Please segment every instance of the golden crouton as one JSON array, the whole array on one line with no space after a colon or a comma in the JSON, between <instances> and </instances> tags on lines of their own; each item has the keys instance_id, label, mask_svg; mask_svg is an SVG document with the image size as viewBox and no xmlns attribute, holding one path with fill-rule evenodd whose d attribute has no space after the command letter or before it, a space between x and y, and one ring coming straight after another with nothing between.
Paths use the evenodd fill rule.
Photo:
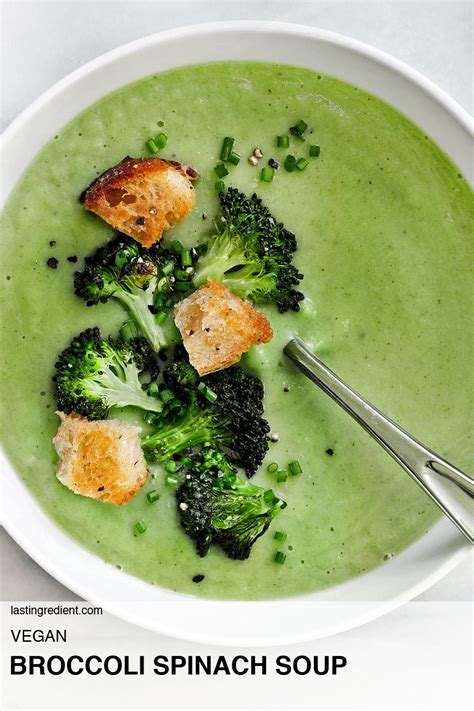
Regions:
<instances>
[{"instance_id":1,"label":"golden crouton","mask_svg":"<svg viewBox=\"0 0 474 711\"><path fill-rule=\"evenodd\" d=\"M130 236L147 248L161 238L163 232L174 223L182 221L195 205L195 192L191 181L199 176L192 167L172 161L168 161L157 158L144 158L134 159L126 156L122 161L99 176L84 192L81 196L85 209L94 212L120 232Z\"/></svg>"},{"instance_id":2,"label":"golden crouton","mask_svg":"<svg viewBox=\"0 0 474 711\"><path fill-rule=\"evenodd\" d=\"M56 472L58 479L75 493L109 503L124 504L130 500L147 481L147 469L140 442L140 428L114 420L91 422L77 415L68 416L58 411L61 424L53 440L59 459Z\"/></svg>"},{"instance_id":3,"label":"golden crouton","mask_svg":"<svg viewBox=\"0 0 474 711\"><path fill-rule=\"evenodd\" d=\"M243 352L249 350L252 345L269 341L272 336L272 330L266 317L249 303L234 294L219 282L210 280L188 297L177 304L175 308L175 321L180 332L191 363L201 376L227 367L239 360Z\"/></svg>"}]
</instances>

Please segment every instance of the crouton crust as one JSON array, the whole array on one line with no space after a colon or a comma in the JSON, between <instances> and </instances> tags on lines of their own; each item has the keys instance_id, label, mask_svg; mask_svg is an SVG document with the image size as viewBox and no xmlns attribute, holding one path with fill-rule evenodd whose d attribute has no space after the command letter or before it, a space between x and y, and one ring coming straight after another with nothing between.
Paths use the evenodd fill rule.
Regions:
<instances>
[{"instance_id":1,"label":"crouton crust","mask_svg":"<svg viewBox=\"0 0 474 711\"><path fill-rule=\"evenodd\" d=\"M227 367L238 361L243 353L256 344L268 342L273 334L268 320L265 315L258 311L250 304L234 294L219 282L210 280L188 297L177 304L174 311L176 324L180 332L191 363L201 376Z\"/></svg>"},{"instance_id":2,"label":"crouton crust","mask_svg":"<svg viewBox=\"0 0 474 711\"><path fill-rule=\"evenodd\" d=\"M162 234L173 224L182 221L195 205L195 192L191 181L198 177L198 173L190 166L157 158L134 158L126 157L122 161L99 176L81 195L85 209L95 213L119 231L130 236L147 248L161 238Z\"/></svg>"},{"instance_id":3,"label":"crouton crust","mask_svg":"<svg viewBox=\"0 0 474 711\"><path fill-rule=\"evenodd\" d=\"M140 443L140 428L116 420L98 421L91 422L79 415L67 415L58 411L61 423L53 440L59 459L56 473L59 480L75 493L109 503L125 504L134 496L145 483L147 478L147 469Z\"/></svg>"}]
</instances>

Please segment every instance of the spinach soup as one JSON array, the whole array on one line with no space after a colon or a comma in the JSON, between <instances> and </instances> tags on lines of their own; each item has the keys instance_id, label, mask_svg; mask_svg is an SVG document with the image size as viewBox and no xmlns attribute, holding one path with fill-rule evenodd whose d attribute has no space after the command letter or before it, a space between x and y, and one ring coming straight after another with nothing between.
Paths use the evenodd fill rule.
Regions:
<instances>
[{"instance_id":1,"label":"spinach soup","mask_svg":"<svg viewBox=\"0 0 474 711\"><path fill-rule=\"evenodd\" d=\"M260 599L300 594L336 584L381 565L425 533L439 519L439 511L415 483L349 417L284 359L281 348L296 333L338 374L417 438L464 466L469 466L469 390L472 343L466 336L470 329L473 200L469 186L443 153L420 130L389 105L344 82L300 68L261 63L227 62L183 68L152 76L103 98L60 131L31 163L6 206L2 220L2 441L11 463L46 513L76 540L109 563L158 586L212 598ZM94 178L126 156L147 156L146 140L161 130L169 139L159 156L195 166L202 178L195 184L197 203L189 217L166 234L189 248L207 236L217 207L215 168L224 136L233 136L243 159L230 169L224 181L249 195L254 192L299 240L294 262L303 275L301 310L279 314L275 306L262 306L272 325L274 339L245 353L240 364L261 378L265 386L265 413L272 429L267 456L253 480L288 502L245 561L231 560L216 546L202 560L180 526L173 489L166 486L164 468L152 465L148 482L128 505L117 506L76 495L57 480L52 439L58 426L52 377L56 355L83 329L98 325L104 334L115 333L125 320L121 307L113 302L88 308L73 292L73 276L85 256L115 234L107 224L83 209L77 197ZM280 481L267 465L277 463L282 469L298 459L302 472ZM290 146L276 139L303 118L308 127L301 138L290 134ZM142 425L142 415L130 408L113 416ZM288 154L304 159L294 171L284 169ZM263 154L256 166L247 160L257 146ZM136 521L143 521L147 530L137 536Z\"/></svg>"}]
</instances>

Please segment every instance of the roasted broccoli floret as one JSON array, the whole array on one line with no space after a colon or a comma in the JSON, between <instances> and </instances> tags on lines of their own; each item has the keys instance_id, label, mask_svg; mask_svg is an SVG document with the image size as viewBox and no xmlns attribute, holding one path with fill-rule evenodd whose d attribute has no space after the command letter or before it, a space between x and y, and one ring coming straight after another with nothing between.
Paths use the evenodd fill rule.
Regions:
<instances>
[{"instance_id":1,"label":"roasted broccoli floret","mask_svg":"<svg viewBox=\"0 0 474 711\"><path fill-rule=\"evenodd\" d=\"M178 510L182 526L188 535L195 541L198 555L204 558L213 542L219 544L229 558L243 560L248 558L253 544L267 529L271 521L287 503L275 496L271 490L266 491L262 488L238 477L235 469L221 452L210 447L201 450L186 470L176 491Z\"/></svg>"},{"instance_id":2,"label":"roasted broccoli floret","mask_svg":"<svg viewBox=\"0 0 474 711\"><path fill-rule=\"evenodd\" d=\"M220 193L221 216L217 223L217 233L205 244L206 250L200 257L195 267L193 282L197 288L210 279L220 281L231 290L243 298L249 298L255 302L268 302L276 304L280 312L291 310L298 311L300 302L304 297L300 291L294 289L304 277L292 263L293 255L297 247L296 237L275 219L255 193L249 198L234 188L230 188L225 192ZM204 251L200 245L197 252Z\"/></svg>"},{"instance_id":3,"label":"roasted broccoli floret","mask_svg":"<svg viewBox=\"0 0 474 711\"><path fill-rule=\"evenodd\" d=\"M166 327L173 301L169 296L170 280L162 271L157 252L145 249L132 239L123 235L118 236L86 258L84 271L75 273L74 283L75 293L84 300L88 306L108 301L112 297L118 299L126 309L156 353L169 344L170 339Z\"/></svg>"},{"instance_id":4,"label":"roasted broccoli floret","mask_svg":"<svg viewBox=\"0 0 474 711\"><path fill-rule=\"evenodd\" d=\"M211 444L223 448L234 463L245 469L248 477L253 475L261 463L268 449L269 423L262 417L264 389L259 378L244 371L237 365L201 379L186 358L181 349L177 349L174 361L166 367L163 374L166 385L181 401L183 406L178 417L164 415L156 430L141 440L149 461L163 461L198 445Z\"/></svg>"},{"instance_id":5,"label":"roasted broccoli floret","mask_svg":"<svg viewBox=\"0 0 474 711\"><path fill-rule=\"evenodd\" d=\"M147 393L139 378L141 372L153 368L153 355L146 340L141 337L126 343L120 338L103 340L98 328L90 328L79 334L59 356L55 366L56 372L53 379L56 384L58 409L67 414L74 412L84 416L91 420L106 419L110 408L132 406L156 413L160 413L164 405L161 401Z\"/></svg>"}]
</instances>

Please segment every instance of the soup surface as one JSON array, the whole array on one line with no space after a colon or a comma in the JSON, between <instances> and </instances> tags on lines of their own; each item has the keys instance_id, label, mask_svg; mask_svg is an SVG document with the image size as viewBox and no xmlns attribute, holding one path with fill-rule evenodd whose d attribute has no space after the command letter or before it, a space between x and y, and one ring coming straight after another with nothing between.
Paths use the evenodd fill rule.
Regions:
<instances>
[{"instance_id":1,"label":"soup surface","mask_svg":"<svg viewBox=\"0 0 474 711\"><path fill-rule=\"evenodd\" d=\"M284 361L282 346L296 332L337 373L411 433L463 467L468 465L468 408L471 359L469 266L472 262L472 194L463 177L428 137L390 106L346 83L299 68L260 63L220 63L185 68L150 77L110 95L81 114L50 141L24 174L4 211L1 249L2 347L2 437L9 459L45 511L75 539L108 562L159 586L207 597L257 599L302 593L333 585L379 565L423 535L438 518L438 511L417 485L342 410ZM272 308L265 308L276 334L271 343L253 349L241 362L261 376L266 386L266 416L280 441L270 444L269 455L254 481L274 491L289 503L244 562L228 560L216 547L202 560L179 525L173 490L167 489L160 468L130 504L119 507L76 496L55 478L55 454L51 441L58 424L51 378L55 357L79 331L94 324L113 334L126 317L114 302L89 308L72 292L74 265L66 257L82 258L112 235L111 227L81 208L77 196L97 175L127 155L146 155L144 141L162 129L170 137L162 157L191 163L200 171L195 212L170 234L190 246L206 236L217 208L214 170L224 135L233 136L243 159L225 181L249 193L257 191L278 219L296 234L300 243L295 262L305 275L302 287L306 297L300 312L280 315ZM288 151L305 157L311 143L321 145L321 154L303 172L278 170L272 183L259 182L260 170L270 156L281 162ZM265 467L274 460L284 466L293 458L299 458L304 472L279 485ZM301 118L309 124L306 143L292 139L289 151L276 147L275 138ZM256 169L245 160L258 145L266 156ZM161 500L150 506L145 496L152 487L160 490ZM133 536L134 523L141 518L148 524L146 534ZM272 537L275 530L287 531L287 540L281 545ZM287 553L285 566L274 563L276 549ZM56 271L46 266L50 256L60 260ZM140 415L129 411L123 416L140 422ZM191 582L196 573L206 576L200 584Z\"/></svg>"}]
</instances>

